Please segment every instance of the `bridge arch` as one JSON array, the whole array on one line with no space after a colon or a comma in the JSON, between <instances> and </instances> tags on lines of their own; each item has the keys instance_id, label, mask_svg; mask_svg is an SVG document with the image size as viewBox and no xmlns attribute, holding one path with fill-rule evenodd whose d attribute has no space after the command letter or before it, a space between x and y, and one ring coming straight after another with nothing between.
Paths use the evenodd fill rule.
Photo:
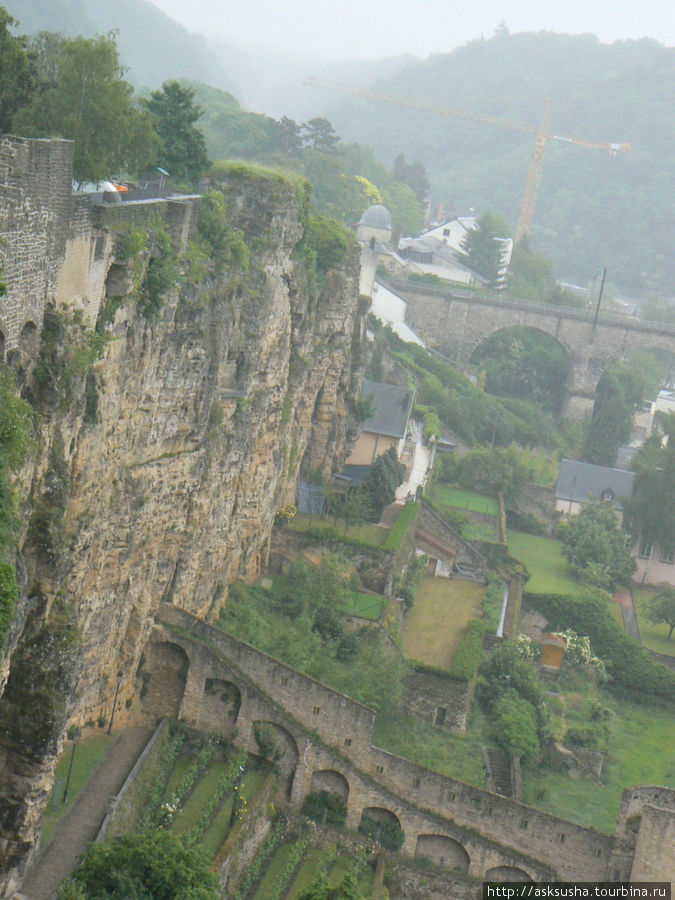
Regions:
<instances>
[{"instance_id":1,"label":"bridge arch","mask_svg":"<svg viewBox=\"0 0 675 900\"><path fill-rule=\"evenodd\" d=\"M556 334L542 328L529 325L504 325L497 322L493 327L486 329L470 352L469 362L484 371L486 376L485 389L495 395L514 397L532 402L556 414L562 408L572 369L572 359L570 351L558 338Z\"/></svg>"},{"instance_id":2,"label":"bridge arch","mask_svg":"<svg viewBox=\"0 0 675 900\"><path fill-rule=\"evenodd\" d=\"M415 857L422 857L431 861L442 868L453 869L464 874L468 872L470 861L469 854L461 843L447 836L431 834L420 834L417 839L415 851Z\"/></svg>"},{"instance_id":3,"label":"bridge arch","mask_svg":"<svg viewBox=\"0 0 675 900\"><path fill-rule=\"evenodd\" d=\"M405 836L398 816L391 810L380 807L368 807L363 810L358 828L359 832L379 843L385 848L396 851L400 849L404 842Z\"/></svg>"},{"instance_id":4,"label":"bridge arch","mask_svg":"<svg viewBox=\"0 0 675 900\"><path fill-rule=\"evenodd\" d=\"M213 730L223 731L229 734L235 727L241 706L242 699L240 689L234 682L218 678L206 678L204 685L200 717L206 719Z\"/></svg>"},{"instance_id":5,"label":"bridge arch","mask_svg":"<svg viewBox=\"0 0 675 900\"><path fill-rule=\"evenodd\" d=\"M533 881L530 875L524 870L518 867L512 866L497 866L487 870L485 874L485 881L496 881L519 882L527 883Z\"/></svg>"},{"instance_id":6,"label":"bridge arch","mask_svg":"<svg viewBox=\"0 0 675 900\"><path fill-rule=\"evenodd\" d=\"M175 642L165 641L163 642L151 642L144 651L138 673L143 683L141 694L145 713L152 718L167 716L175 719L179 717L190 665L188 656L183 648Z\"/></svg>"}]
</instances>

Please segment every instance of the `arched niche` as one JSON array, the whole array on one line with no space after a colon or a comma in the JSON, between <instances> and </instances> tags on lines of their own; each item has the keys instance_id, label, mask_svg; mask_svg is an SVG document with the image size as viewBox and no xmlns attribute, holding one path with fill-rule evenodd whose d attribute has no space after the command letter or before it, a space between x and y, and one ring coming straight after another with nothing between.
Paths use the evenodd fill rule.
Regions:
<instances>
[{"instance_id":1,"label":"arched niche","mask_svg":"<svg viewBox=\"0 0 675 900\"><path fill-rule=\"evenodd\" d=\"M418 837L414 856L425 858L442 868L455 870L464 873L468 872L470 861L469 854L461 843L447 836L428 834L423 834Z\"/></svg>"},{"instance_id":2,"label":"arched niche","mask_svg":"<svg viewBox=\"0 0 675 900\"><path fill-rule=\"evenodd\" d=\"M5 336L2 330L0 330L0 366L5 362Z\"/></svg>"},{"instance_id":3,"label":"arched niche","mask_svg":"<svg viewBox=\"0 0 675 900\"><path fill-rule=\"evenodd\" d=\"M36 354L38 346L38 329L34 322L28 320L22 328L19 338L19 349L30 358Z\"/></svg>"},{"instance_id":4,"label":"arched niche","mask_svg":"<svg viewBox=\"0 0 675 900\"><path fill-rule=\"evenodd\" d=\"M348 781L343 774L335 770L319 770L312 773L310 792L315 793L324 792L338 798L343 804L347 805L350 790Z\"/></svg>"},{"instance_id":5,"label":"arched niche","mask_svg":"<svg viewBox=\"0 0 675 900\"><path fill-rule=\"evenodd\" d=\"M520 868L512 866L498 866L487 870L485 876L485 881L494 881L517 882L528 883L533 881L529 874Z\"/></svg>"},{"instance_id":6,"label":"arched niche","mask_svg":"<svg viewBox=\"0 0 675 900\"><path fill-rule=\"evenodd\" d=\"M398 816L389 809L376 807L368 807L363 810L358 830L367 837L379 843L387 849L398 851L404 842L404 834Z\"/></svg>"},{"instance_id":7,"label":"arched niche","mask_svg":"<svg viewBox=\"0 0 675 900\"><path fill-rule=\"evenodd\" d=\"M299 757L297 744L292 734L282 726L276 723L267 721L254 721L253 726L253 733L254 745L253 752L272 762L279 764L284 771L290 772L294 770L297 764Z\"/></svg>"},{"instance_id":8,"label":"arched niche","mask_svg":"<svg viewBox=\"0 0 675 900\"><path fill-rule=\"evenodd\" d=\"M141 695L145 713L152 718L167 717L178 718L182 702L189 669L189 658L181 646L172 642L153 642L146 646L137 675L142 679Z\"/></svg>"}]
</instances>

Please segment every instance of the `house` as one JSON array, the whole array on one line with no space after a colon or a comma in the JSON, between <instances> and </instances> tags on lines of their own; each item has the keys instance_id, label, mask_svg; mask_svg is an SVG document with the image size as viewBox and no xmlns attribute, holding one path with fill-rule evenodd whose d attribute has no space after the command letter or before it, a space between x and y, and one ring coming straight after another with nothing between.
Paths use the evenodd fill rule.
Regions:
<instances>
[{"instance_id":1,"label":"house","mask_svg":"<svg viewBox=\"0 0 675 900\"><path fill-rule=\"evenodd\" d=\"M595 502L610 502L621 512L623 499L631 496L634 473L623 469L605 467L567 459L562 459L555 493L556 511L575 516L580 512L583 505Z\"/></svg>"},{"instance_id":2,"label":"house","mask_svg":"<svg viewBox=\"0 0 675 900\"><path fill-rule=\"evenodd\" d=\"M415 391L411 389L389 384L375 382L364 379L362 384L361 399L370 401L370 414L363 422L361 432L350 456L345 463L346 467L359 466L369 466L381 455L392 447L396 450L399 460L403 454L415 397Z\"/></svg>"},{"instance_id":3,"label":"house","mask_svg":"<svg viewBox=\"0 0 675 900\"><path fill-rule=\"evenodd\" d=\"M556 510L567 515L577 515L585 504L596 502L611 502L619 512L623 509L623 500L631 496L634 473L630 471L594 465L587 463L562 459L555 493ZM665 547L643 540L640 535L626 531L625 544L637 566L633 578L634 582L658 585L664 582L675 586L675 547Z\"/></svg>"}]
</instances>

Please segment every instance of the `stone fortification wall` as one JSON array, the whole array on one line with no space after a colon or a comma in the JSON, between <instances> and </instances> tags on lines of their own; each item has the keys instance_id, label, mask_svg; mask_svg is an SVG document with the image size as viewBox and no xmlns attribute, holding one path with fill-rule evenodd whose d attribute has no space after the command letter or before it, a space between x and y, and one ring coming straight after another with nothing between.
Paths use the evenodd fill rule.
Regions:
<instances>
[{"instance_id":1,"label":"stone fortification wall","mask_svg":"<svg viewBox=\"0 0 675 900\"><path fill-rule=\"evenodd\" d=\"M500 864L509 852L521 860L517 865L531 872L534 859L544 869L566 879L604 880L613 850L611 837L440 774L374 746L371 741L374 712L276 660L176 608L164 604L158 618L167 625L190 658L190 671L181 715L191 722L199 713L207 672L229 659L293 719L279 723L294 734L301 762L296 771L292 798L299 803L309 789L311 769L336 768L349 780L351 810L348 814L348 827L357 827L362 808L387 805L408 828L405 852L414 853L416 835L429 832L429 815L438 816L437 830L470 845L467 829L475 829L481 837L471 851L472 874ZM244 709L246 686L242 685L242 723L251 717ZM310 738L313 731L327 747L325 751ZM222 653L221 663L214 658Z\"/></svg>"},{"instance_id":2,"label":"stone fortification wall","mask_svg":"<svg viewBox=\"0 0 675 900\"><path fill-rule=\"evenodd\" d=\"M4 281L7 287L7 294L0 298L0 326L6 351L18 347L22 333L29 323L36 332L40 330L45 301L54 296L59 263L63 258L69 233L71 211L73 142L64 140L28 139L2 135L0 139L0 233L3 243L0 247Z\"/></svg>"},{"instance_id":3,"label":"stone fortification wall","mask_svg":"<svg viewBox=\"0 0 675 900\"><path fill-rule=\"evenodd\" d=\"M0 303L0 356L18 349L30 354L35 348L46 304L78 313L89 327L93 327L105 295L106 278L113 258L115 230L126 224L144 224L158 218L165 224L176 249L182 253L195 227L200 200L198 196L119 203L100 203L93 194L72 194L73 142L59 139L31 139L3 135L0 139L0 254L7 291Z\"/></svg>"}]
</instances>

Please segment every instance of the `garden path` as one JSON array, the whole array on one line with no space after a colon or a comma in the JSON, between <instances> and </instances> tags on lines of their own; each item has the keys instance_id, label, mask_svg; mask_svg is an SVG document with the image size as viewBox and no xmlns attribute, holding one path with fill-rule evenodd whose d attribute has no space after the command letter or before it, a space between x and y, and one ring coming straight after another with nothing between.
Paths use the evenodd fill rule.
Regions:
<instances>
[{"instance_id":1,"label":"garden path","mask_svg":"<svg viewBox=\"0 0 675 900\"><path fill-rule=\"evenodd\" d=\"M149 726L138 726L125 729L111 747L56 828L50 841L40 853L24 878L19 892L15 894L15 900L51 900L65 878L73 872L79 860L95 837L108 810L110 801L120 790L134 765L153 733Z\"/></svg>"},{"instance_id":2,"label":"garden path","mask_svg":"<svg viewBox=\"0 0 675 900\"><path fill-rule=\"evenodd\" d=\"M629 635L641 643L641 637L637 617L631 592L629 588L615 592L613 596L613 601L621 604L625 630Z\"/></svg>"}]
</instances>

